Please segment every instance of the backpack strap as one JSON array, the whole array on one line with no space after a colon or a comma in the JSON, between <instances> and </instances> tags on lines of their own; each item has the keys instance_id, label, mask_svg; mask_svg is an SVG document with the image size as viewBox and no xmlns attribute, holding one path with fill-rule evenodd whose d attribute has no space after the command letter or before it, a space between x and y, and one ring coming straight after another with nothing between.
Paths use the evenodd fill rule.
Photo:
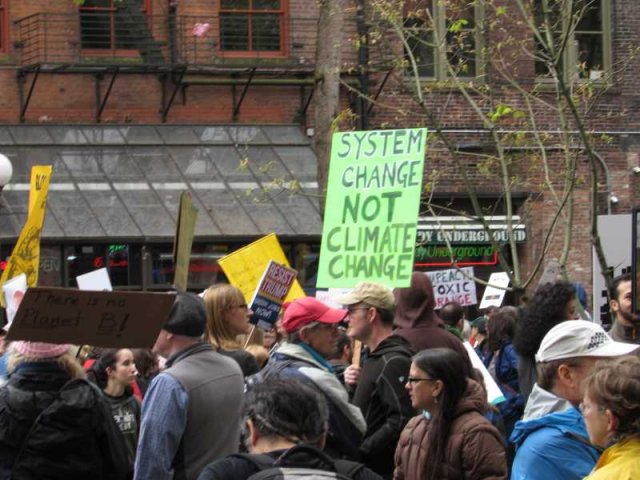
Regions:
<instances>
[{"instance_id":1,"label":"backpack strap","mask_svg":"<svg viewBox=\"0 0 640 480\"><path fill-rule=\"evenodd\" d=\"M347 460L339 459L334 460L334 466L337 473L351 479L355 478L355 475L359 473L364 467L364 464Z\"/></svg>"},{"instance_id":2,"label":"backpack strap","mask_svg":"<svg viewBox=\"0 0 640 480\"><path fill-rule=\"evenodd\" d=\"M274 466L276 461L270 456L266 454L254 454L240 453L236 453L229 456L231 458L239 458L244 460L256 467L260 471L270 468Z\"/></svg>"},{"instance_id":3,"label":"backpack strap","mask_svg":"<svg viewBox=\"0 0 640 480\"><path fill-rule=\"evenodd\" d=\"M335 460L322 451L310 445L301 444L290 448L281 454L279 458L275 462L272 466L281 466L281 462L290 455L298 452L303 451L313 455L319 458L328 466L332 467L335 472L340 475L348 478L353 479L355 475L363 469L364 465L361 463L340 459Z\"/></svg>"},{"instance_id":4,"label":"backpack strap","mask_svg":"<svg viewBox=\"0 0 640 480\"><path fill-rule=\"evenodd\" d=\"M565 436L594 449L598 452L599 456L606 449L593 445L588 439L583 436L576 433L569 431L563 432L564 436Z\"/></svg>"}]
</instances>

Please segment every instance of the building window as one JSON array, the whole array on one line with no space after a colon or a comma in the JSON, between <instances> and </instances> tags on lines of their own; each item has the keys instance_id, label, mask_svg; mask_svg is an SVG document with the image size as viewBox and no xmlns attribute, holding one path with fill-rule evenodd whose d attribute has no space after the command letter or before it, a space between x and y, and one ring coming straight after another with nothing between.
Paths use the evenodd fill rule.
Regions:
<instances>
[{"instance_id":1,"label":"building window","mask_svg":"<svg viewBox=\"0 0 640 480\"><path fill-rule=\"evenodd\" d=\"M566 78L598 80L604 79L604 75L611 67L610 0L579 0L572 2L565 2L558 0L546 0L547 12L543 10L543 0L536 0L536 21L543 38L549 37L546 32L550 30L554 51L544 47L536 38L536 49L535 74L541 77L550 76L549 66L551 62L557 61L558 71L564 74ZM554 52L559 52L563 45L566 45L562 58L554 58Z\"/></svg>"},{"instance_id":2,"label":"building window","mask_svg":"<svg viewBox=\"0 0 640 480\"><path fill-rule=\"evenodd\" d=\"M4 53L8 51L8 15L7 6L8 0L0 0L0 53Z\"/></svg>"},{"instance_id":3,"label":"building window","mask_svg":"<svg viewBox=\"0 0 640 480\"><path fill-rule=\"evenodd\" d=\"M139 49L143 41L147 40L143 35L144 31L148 33L147 16L150 12L151 0L128 0L124 2L116 0L85 0L80 9L81 44L83 49L110 50L128 50Z\"/></svg>"},{"instance_id":4,"label":"building window","mask_svg":"<svg viewBox=\"0 0 640 480\"><path fill-rule=\"evenodd\" d=\"M481 69L480 55L481 45L482 5L482 1L454 0L447 2L435 0L420 1L405 13L405 33L408 46L415 60L419 76L426 79L443 80L453 76L471 78L477 76ZM411 55L405 54L409 73L414 72L411 62Z\"/></svg>"},{"instance_id":5,"label":"building window","mask_svg":"<svg viewBox=\"0 0 640 480\"><path fill-rule=\"evenodd\" d=\"M235 52L240 53L280 55L284 53L285 21L285 0L220 0L220 50L224 52Z\"/></svg>"}]
</instances>

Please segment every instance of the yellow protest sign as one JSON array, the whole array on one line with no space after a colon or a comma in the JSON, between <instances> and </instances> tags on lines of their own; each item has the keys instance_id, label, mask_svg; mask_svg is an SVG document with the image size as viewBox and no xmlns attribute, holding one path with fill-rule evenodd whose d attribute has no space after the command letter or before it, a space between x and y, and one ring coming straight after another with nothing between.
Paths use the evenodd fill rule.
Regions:
<instances>
[{"instance_id":1,"label":"yellow protest sign","mask_svg":"<svg viewBox=\"0 0 640 480\"><path fill-rule=\"evenodd\" d=\"M275 262L289 267L290 265L276 236L272 233L220 259L218 263L227 277L229 282L240 289L249 304L267 266L271 260ZM306 295L300 284L296 278L285 300L289 302Z\"/></svg>"},{"instance_id":2,"label":"yellow protest sign","mask_svg":"<svg viewBox=\"0 0 640 480\"><path fill-rule=\"evenodd\" d=\"M37 285L39 269L40 245L40 238L44 222L50 177L50 171L48 175L43 176L37 192L31 192L34 203L32 211L27 219L0 280L0 284L3 284L14 277L24 272L27 279L27 286L32 287ZM5 305L3 296L1 304Z\"/></svg>"},{"instance_id":3,"label":"yellow protest sign","mask_svg":"<svg viewBox=\"0 0 640 480\"><path fill-rule=\"evenodd\" d=\"M31 168L30 191L27 216L30 216L37 199L36 198L37 194L44 188L48 188L52 171L52 166L48 165L38 165Z\"/></svg>"}]
</instances>

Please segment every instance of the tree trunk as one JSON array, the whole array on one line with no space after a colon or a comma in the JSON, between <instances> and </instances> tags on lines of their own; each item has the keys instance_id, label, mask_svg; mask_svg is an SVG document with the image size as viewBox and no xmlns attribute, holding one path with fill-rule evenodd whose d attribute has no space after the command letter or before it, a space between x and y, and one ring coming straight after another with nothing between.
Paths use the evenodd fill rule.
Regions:
<instances>
[{"instance_id":1,"label":"tree trunk","mask_svg":"<svg viewBox=\"0 0 640 480\"><path fill-rule=\"evenodd\" d=\"M319 0L319 10L314 93L314 135L313 142L317 160L317 178L321 197L320 202L321 212L323 215L325 201L333 124L339 112L339 106L341 51L341 44L343 25L343 3L339 0Z\"/></svg>"}]
</instances>

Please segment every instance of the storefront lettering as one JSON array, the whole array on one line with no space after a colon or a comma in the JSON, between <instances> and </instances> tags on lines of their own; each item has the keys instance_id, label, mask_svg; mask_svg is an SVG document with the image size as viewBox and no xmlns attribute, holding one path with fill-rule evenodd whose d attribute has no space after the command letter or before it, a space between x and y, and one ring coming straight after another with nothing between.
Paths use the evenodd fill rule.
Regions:
<instances>
[{"instance_id":1,"label":"storefront lettering","mask_svg":"<svg viewBox=\"0 0 640 480\"><path fill-rule=\"evenodd\" d=\"M492 239L499 243L505 243L509 241L509 232L506 230L490 230L488 233L486 230L474 229L436 230L429 230L419 229L417 233L417 244L439 243L442 244L448 241L452 243L489 243ZM527 237L525 229L516 229L511 232L514 240L519 243L526 241Z\"/></svg>"}]
</instances>

